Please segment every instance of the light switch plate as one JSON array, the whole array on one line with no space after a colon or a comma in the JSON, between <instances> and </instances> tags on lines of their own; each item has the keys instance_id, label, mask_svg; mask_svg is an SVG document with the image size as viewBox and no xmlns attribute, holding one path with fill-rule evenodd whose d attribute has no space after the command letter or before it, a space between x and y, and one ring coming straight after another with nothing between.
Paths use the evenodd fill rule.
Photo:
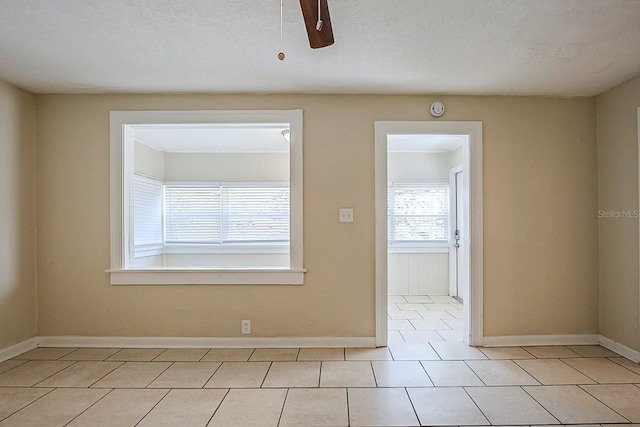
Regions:
<instances>
[{"instance_id":1,"label":"light switch plate","mask_svg":"<svg viewBox=\"0 0 640 427\"><path fill-rule=\"evenodd\" d=\"M350 223L354 221L354 216L353 209L351 208L340 208L339 213L339 221L342 223Z\"/></svg>"}]
</instances>

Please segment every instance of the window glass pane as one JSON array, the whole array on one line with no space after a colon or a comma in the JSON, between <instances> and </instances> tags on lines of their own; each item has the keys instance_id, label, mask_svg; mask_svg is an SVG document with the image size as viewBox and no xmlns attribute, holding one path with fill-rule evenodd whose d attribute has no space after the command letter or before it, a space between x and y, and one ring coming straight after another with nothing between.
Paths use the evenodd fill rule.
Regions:
<instances>
[{"instance_id":1,"label":"window glass pane","mask_svg":"<svg viewBox=\"0 0 640 427\"><path fill-rule=\"evenodd\" d=\"M446 217L401 217L395 219L393 224L395 237L394 240L399 241L419 241L442 240L447 240L448 228L448 222Z\"/></svg>"},{"instance_id":2,"label":"window glass pane","mask_svg":"<svg viewBox=\"0 0 640 427\"><path fill-rule=\"evenodd\" d=\"M389 185L388 194L389 226L389 240L393 242L410 242L443 241L448 240L449 190L447 182L414 182L408 183L394 182Z\"/></svg>"}]
</instances>

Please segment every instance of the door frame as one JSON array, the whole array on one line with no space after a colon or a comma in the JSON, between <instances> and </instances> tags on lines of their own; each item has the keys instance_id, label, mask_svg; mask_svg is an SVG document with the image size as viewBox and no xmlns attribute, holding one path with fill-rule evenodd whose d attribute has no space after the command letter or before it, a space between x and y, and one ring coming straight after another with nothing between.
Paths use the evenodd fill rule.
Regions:
<instances>
[{"instance_id":1,"label":"door frame","mask_svg":"<svg viewBox=\"0 0 640 427\"><path fill-rule=\"evenodd\" d=\"M457 219L457 194L456 175L459 173L464 173L464 169L463 165L458 165L449 169L449 192L450 196L449 215L449 235L453 236L456 229L456 225L452 219L455 214ZM457 266L453 261L457 259L456 252L453 245L455 239L450 238L449 251L449 289L450 295L454 290L454 273L457 281ZM464 181L464 175L462 175L463 179Z\"/></svg>"},{"instance_id":2,"label":"door frame","mask_svg":"<svg viewBox=\"0 0 640 427\"><path fill-rule=\"evenodd\" d=\"M423 134L442 135L463 135L468 137L463 146L464 187L469 189L465 207L465 217L469 238L469 255L466 259L469 271L469 284L468 301L463 305L468 326L465 330L464 341L473 346L482 346L483 342L483 212L482 125L481 121L375 121L375 128L375 296L376 300L375 319L375 336L376 346L382 347L387 345L388 309L387 257L388 253L387 218L387 135L419 135Z\"/></svg>"}]
</instances>

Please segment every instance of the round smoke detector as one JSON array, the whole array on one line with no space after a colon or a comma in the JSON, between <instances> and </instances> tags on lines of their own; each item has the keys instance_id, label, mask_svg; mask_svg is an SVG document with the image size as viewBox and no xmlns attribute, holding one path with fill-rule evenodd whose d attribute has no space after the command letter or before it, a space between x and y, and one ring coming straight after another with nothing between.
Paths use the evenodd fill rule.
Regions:
<instances>
[{"instance_id":1,"label":"round smoke detector","mask_svg":"<svg viewBox=\"0 0 640 427\"><path fill-rule=\"evenodd\" d=\"M434 117L440 117L444 114L445 110L444 104L441 102L433 102L430 107L430 114Z\"/></svg>"}]
</instances>

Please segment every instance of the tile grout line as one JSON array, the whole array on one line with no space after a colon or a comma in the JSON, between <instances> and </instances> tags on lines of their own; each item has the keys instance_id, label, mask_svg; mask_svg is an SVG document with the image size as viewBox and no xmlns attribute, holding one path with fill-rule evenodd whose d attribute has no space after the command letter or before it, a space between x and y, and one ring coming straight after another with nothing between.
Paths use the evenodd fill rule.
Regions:
<instances>
[{"instance_id":1,"label":"tile grout line","mask_svg":"<svg viewBox=\"0 0 640 427\"><path fill-rule=\"evenodd\" d=\"M422 360L418 360L418 362L421 367L427 376L431 384L431 386L436 387L435 382L433 381L424 365Z\"/></svg>"},{"instance_id":2,"label":"tile grout line","mask_svg":"<svg viewBox=\"0 0 640 427\"><path fill-rule=\"evenodd\" d=\"M428 346L433 350L438 357L440 361L442 361L444 360L441 355L440 355L432 344L431 342L427 342Z\"/></svg>"},{"instance_id":3,"label":"tile grout line","mask_svg":"<svg viewBox=\"0 0 640 427\"><path fill-rule=\"evenodd\" d=\"M269 366L265 374L259 387L258 388L262 389L268 375L274 362L275 361L270 361L269 364Z\"/></svg>"},{"instance_id":4,"label":"tile grout line","mask_svg":"<svg viewBox=\"0 0 640 427\"><path fill-rule=\"evenodd\" d=\"M489 425L493 425L492 421L489 418L478 404L469 393L467 389L469 387L462 386L464 387L461 387L464 392L473 403L487 421Z\"/></svg>"},{"instance_id":5,"label":"tile grout line","mask_svg":"<svg viewBox=\"0 0 640 427\"><path fill-rule=\"evenodd\" d=\"M71 367L77 363L79 362L75 361L69 365L60 369L46 377L35 383L31 385L27 386L28 387L37 387L37 385L48 379L61 372ZM52 360L55 361L59 361L57 360Z\"/></svg>"},{"instance_id":6,"label":"tile grout line","mask_svg":"<svg viewBox=\"0 0 640 427\"><path fill-rule=\"evenodd\" d=\"M347 387L344 388L346 397L347 421L347 425L349 426L351 425L351 421L350 417L351 417L350 411L349 400L349 388Z\"/></svg>"},{"instance_id":7,"label":"tile grout line","mask_svg":"<svg viewBox=\"0 0 640 427\"><path fill-rule=\"evenodd\" d=\"M208 426L211 422L213 418L218 411L222 405L224 401L229 394L231 390L232 389L228 388L217 407L215 409L207 422L203 427L204 427Z\"/></svg>"},{"instance_id":8,"label":"tile grout line","mask_svg":"<svg viewBox=\"0 0 640 427\"><path fill-rule=\"evenodd\" d=\"M583 375L591 380L596 384L600 384L600 383L590 376L583 372L566 362L566 358L559 358L556 360L558 360L563 363L570 368Z\"/></svg>"},{"instance_id":9,"label":"tile grout line","mask_svg":"<svg viewBox=\"0 0 640 427\"><path fill-rule=\"evenodd\" d=\"M523 386L518 386L541 407L555 419L559 422L560 425L564 425L561 420L557 417L533 396L529 393L527 391Z\"/></svg>"},{"instance_id":10,"label":"tile grout line","mask_svg":"<svg viewBox=\"0 0 640 427\"><path fill-rule=\"evenodd\" d=\"M489 385L479 376L477 372L473 370L471 366L468 364L466 360L462 360L462 361L468 368L480 381L483 385L485 387L489 387Z\"/></svg>"},{"instance_id":11,"label":"tile grout line","mask_svg":"<svg viewBox=\"0 0 640 427\"><path fill-rule=\"evenodd\" d=\"M615 360L611 360L613 359L617 359L630 360L623 357L603 357L608 360L609 360L613 363L614 363L618 366L623 368L636 375L640 375L640 374L625 366L616 362ZM640 362L638 365L640 366Z\"/></svg>"},{"instance_id":12,"label":"tile grout line","mask_svg":"<svg viewBox=\"0 0 640 427\"><path fill-rule=\"evenodd\" d=\"M282 415L283 417L284 410L288 396L290 389L291 388L286 388L285 397L282 403L282 405L276 426L279 426L282 420Z\"/></svg>"},{"instance_id":13,"label":"tile grout line","mask_svg":"<svg viewBox=\"0 0 640 427\"><path fill-rule=\"evenodd\" d=\"M17 409L17 410L11 413L5 417L4 418L0 418L0 422L1 422L7 419L17 413L30 406L38 401L51 393L57 389L55 388L51 388L51 390L50 390L26 405ZM41 387L39 390L43 390ZM28 387L31 388L33 387Z\"/></svg>"},{"instance_id":14,"label":"tile grout line","mask_svg":"<svg viewBox=\"0 0 640 427\"><path fill-rule=\"evenodd\" d=\"M90 388L97 383L116 370L122 366L126 362L120 362L120 364L110 371L105 374L101 377L86 387L88 389ZM113 363L119 363L117 362L110 362Z\"/></svg>"},{"instance_id":15,"label":"tile grout line","mask_svg":"<svg viewBox=\"0 0 640 427\"><path fill-rule=\"evenodd\" d=\"M624 419L628 421L626 422L632 423L632 421L628 418L613 408L603 401L601 400L596 396L592 394L587 390L583 388L583 385L576 385L579 389L583 391L598 401L615 413L619 415ZM633 384L616 384L619 385L628 385L633 386ZM595 386L601 385L599 384L595 384Z\"/></svg>"},{"instance_id":16,"label":"tile grout line","mask_svg":"<svg viewBox=\"0 0 640 427\"><path fill-rule=\"evenodd\" d=\"M162 351L157 355L150 360L151 362L156 361L156 359L169 350L168 348L164 348L166 349L162 349Z\"/></svg>"},{"instance_id":17,"label":"tile grout line","mask_svg":"<svg viewBox=\"0 0 640 427\"><path fill-rule=\"evenodd\" d=\"M417 421L418 421L418 425L423 425L422 422L421 422L414 404L408 391L407 387L402 387L407 397L412 408Z\"/></svg>"},{"instance_id":18,"label":"tile grout line","mask_svg":"<svg viewBox=\"0 0 640 427\"><path fill-rule=\"evenodd\" d=\"M218 362L220 363L216 369L215 368L213 372L205 381L200 389L205 389L206 385L211 381L213 377L221 368L224 363L225 362Z\"/></svg>"},{"instance_id":19,"label":"tile grout line","mask_svg":"<svg viewBox=\"0 0 640 427\"><path fill-rule=\"evenodd\" d=\"M64 424L64 426L67 426L77 419L79 417L90 409L107 396L112 393L114 389L108 389L110 390L90 405L84 410L82 411L71 419L68 423Z\"/></svg>"},{"instance_id":20,"label":"tile grout line","mask_svg":"<svg viewBox=\"0 0 640 427\"><path fill-rule=\"evenodd\" d=\"M169 388L166 392L152 407L152 408L147 411L132 427L135 427L139 425L153 410L154 409L162 402L173 389ZM148 389L144 389L142 390L146 390ZM159 389L155 389L153 390L157 390Z\"/></svg>"},{"instance_id":21,"label":"tile grout line","mask_svg":"<svg viewBox=\"0 0 640 427\"><path fill-rule=\"evenodd\" d=\"M29 360L13 359L7 359L10 360L15 360L21 363L6 370L1 373L0 372L0 376L4 375L5 373L9 372L18 367L23 365L28 362L29 362ZM0 362L0 363L4 363L5 362Z\"/></svg>"},{"instance_id":22,"label":"tile grout line","mask_svg":"<svg viewBox=\"0 0 640 427\"><path fill-rule=\"evenodd\" d=\"M170 362L168 366L148 383L146 386L145 386L141 388L146 389L163 374L171 368L176 362ZM155 362L152 361L148 362L142 362L145 363L165 363L163 362Z\"/></svg>"},{"instance_id":23,"label":"tile grout line","mask_svg":"<svg viewBox=\"0 0 640 427\"><path fill-rule=\"evenodd\" d=\"M375 370L373 367L373 361L368 361L369 363L370 368L373 375L375 386L377 388L379 387L378 382L376 375Z\"/></svg>"}]
</instances>

